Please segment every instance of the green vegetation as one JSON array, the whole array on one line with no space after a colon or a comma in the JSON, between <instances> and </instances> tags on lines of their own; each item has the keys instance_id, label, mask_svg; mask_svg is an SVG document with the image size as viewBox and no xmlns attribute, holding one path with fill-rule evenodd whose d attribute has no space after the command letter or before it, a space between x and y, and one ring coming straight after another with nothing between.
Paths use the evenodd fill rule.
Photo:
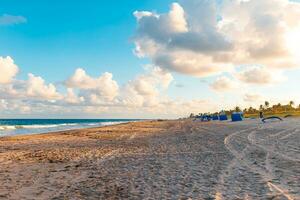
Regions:
<instances>
[{"instance_id":1,"label":"green vegetation","mask_svg":"<svg viewBox=\"0 0 300 200\"><path fill-rule=\"evenodd\" d=\"M259 109L252 108L252 107L244 109L243 111L245 115L245 117L257 117L259 114L259 112L263 112L264 116L269 117L267 116L272 116L277 115L275 116L283 117L289 115L296 116L300 116L300 105L297 107L294 106L294 102L292 101L290 101L287 105L283 105L279 103L274 105L270 106L270 104L267 100L264 105L261 105L260 104Z\"/></svg>"},{"instance_id":2,"label":"green vegetation","mask_svg":"<svg viewBox=\"0 0 300 200\"><path fill-rule=\"evenodd\" d=\"M243 112L245 117L251 118L254 117L259 117L259 113L262 111L265 117L273 116L284 117L288 115L295 116L300 116L300 105L296 106L295 105L294 101L290 101L287 105L283 105L279 103L274 105L270 105L270 104L267 100L266 102L265 100L264 105L260 105L258 108L248 107L250 108L245 108L243 109L237 106L233 109L223 111L229 116L234 112ZM191 114L190 118L191 117L194 117L198 115ZM210 114L220 114L217 112L215 113L207 113ZM199 113L199 117L201 114L203 113Z\"/></svg>"}]
</instances>

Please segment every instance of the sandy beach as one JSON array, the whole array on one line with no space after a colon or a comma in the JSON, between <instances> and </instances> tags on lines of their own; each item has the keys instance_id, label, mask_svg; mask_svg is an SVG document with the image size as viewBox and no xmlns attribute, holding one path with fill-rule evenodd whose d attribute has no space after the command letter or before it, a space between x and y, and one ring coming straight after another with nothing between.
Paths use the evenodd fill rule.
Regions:
<instances>
[{"instance_id":1,"label":"sandy beach","mask_svg":"<svg viewBox=\"0 0 300 200\"><path fill-rule=\"evenodd\" d=\"M300 120L291 118L281 122L275 122L263 124L256 120L248 120L236 123L226 122L217 122L203 123L190 120L156 121L135 122L104 127L69 131L47 134L9 137L0 137L0 199L128 199L273 199L300 199Z\"/></svg>"}]
</instances>

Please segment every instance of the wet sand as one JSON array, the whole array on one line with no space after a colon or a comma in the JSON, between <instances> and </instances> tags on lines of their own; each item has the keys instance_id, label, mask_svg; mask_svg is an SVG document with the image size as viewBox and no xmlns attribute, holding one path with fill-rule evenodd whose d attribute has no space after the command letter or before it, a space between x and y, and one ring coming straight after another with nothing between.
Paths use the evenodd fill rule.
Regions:
<instances>
[{"instance_id":1,"label":"wet sand","mask_svg":"<svg viewBox=\"0 0 300 200\"><path fill-rule=\"evenodd\" d=\"M0 199L169 199L300 199L300 119L289 119L282 122L276 122L263 124L256 120L249 120L237 123L221 122L202 123L189 120L138 122L105 127L46 134L0 138Z\"/></svg>"}]
</instances>

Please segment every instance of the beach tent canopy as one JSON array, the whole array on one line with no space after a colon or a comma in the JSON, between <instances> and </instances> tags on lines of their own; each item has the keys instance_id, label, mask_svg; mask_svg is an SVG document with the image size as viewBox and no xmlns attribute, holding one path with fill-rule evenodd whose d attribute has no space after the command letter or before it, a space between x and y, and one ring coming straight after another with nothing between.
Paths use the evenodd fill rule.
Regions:
<instances>
[{"instance_id":1,"label":"beach tent canopy","mask_svg":"<svg viewBox=\"0 0 300 200\"><path fill-rule=\"evenodd\" d=\"M213 115L212 118L214 120L219 120L219 116L217 115Z\"/></svg>"},{"instance_id":2,"label":"beach tent canopy","mask_svg":"<svg viewBox=\"0 0 300 200\"><path fill-rule=\"evenodd\" d=\"M243 119L243 113L241 112L235 112L233 113L232 113L231 117L233 122L238 121L242 121Z\"/></svg>"},{"instance_id":3,"label":"beach tent canopy","mask_svg":"<svg viewBox=\"0 0 300 200\"><path fill-rule=\"evenodd\" d=\"M210 121L211 120L211 116L207 114L203 114L205 115L202 115L201 120L204 121Z\"/></svg>"},{"instance_id":4,"label":"beach tent canopy","mask_svg":"<svg viewBox=\"0 0 300 200\"><path fill-rule=\"evenodd\" d=\"M228 120L228 118L225 112L221 112L219 116L219 120L222 121Z\"/></svg>"}]
</instances>

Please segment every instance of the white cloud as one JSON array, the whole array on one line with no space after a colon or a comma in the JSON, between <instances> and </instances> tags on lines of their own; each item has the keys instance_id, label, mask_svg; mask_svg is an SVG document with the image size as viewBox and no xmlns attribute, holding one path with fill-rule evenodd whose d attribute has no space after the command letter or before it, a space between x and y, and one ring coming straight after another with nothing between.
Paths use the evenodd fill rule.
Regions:
<instances>
[{"instance_id":1,"label":"white cloud","mask_svg":"<svg viewBox=\"0 0 300 200\"><path fill-rule=\"evenodd\" d=\"M96 79L94 79L86 74L86 72L81 68L77 68L75 72L73 76L72 76L66 81L66 85L71 88L88 89L93 89L97 87L98 85L98 80Z\"/></svg>"},{"instance_id":2,"label":"white cloud","mask_svg":"<svg viewBox=\"0 0 300 200\"><path fill-rule=\"evenodd\" d=\"M117 95L112 99L103 98L97 91L99 85L93 82L101 80L109 80L114 82L111 75L106 73L98 78L93 78L87 75L84 70L76 71L74 75L65 82L74 88L68 88L65 94L61 95L53 84L46 84L44 80L40 77L29 74L28 80L14 80L12 84L0 86L0 89L6 94L0 97L2 103L0 107L1 112L10 116L11 113L21 116L40 116L47 112L47 116L72 116L76 113L83 115L85 114L89 116L93 115L98 116L100 112L101 115L125 117L147 117L151 118L159 116L166 118L172 118L176 116L185 116L192 112L207 111L216 107L213 102L201 99L195 100L173 99L169 98L166 92L174 78L170 73L157 67L148 67L145 72L141 74L121 87ZM79 82L85 85L78 85Z\"/></svg>"},{"instance_id":3,"label":"white cloud","mask_svg":"<svg viewBox=\"0 0 300 200\"><path fill-rule=\"evenodd\" d=\"M138 23L135 41L136 48L135 53L140 57L147 57L151 59L154 64L162 68L185 74L202 77L213 75L223 72L231 71L234 66L238 66L242 64L264 66L267 68L274 68L285 69L293 67L300 67L295 52L300 51L299 45L293 45L296 49L291 48L292 42L285 40L292 30L298 30L297 27L300 27L299 19L300 13L300 4L291 2L287 0L267 0L263 1L259 0L243 1L238 0L228 1L224 1L222 5L218 7L216 1L183 0L180 6L177 2L171 6L169 13L161 14L145 11L135 13ZM294 36L299 35L300 31Z\"/></svg>"},{"instance_id":4,"label":"white cloud","mask_svg":"<svg viewBox=\"0 0 300 200\"><path fill-rule=\"evenodd\" d=\"M142 35L146 34L150 37L154 38L157 40L161 40L165 39L170 35L176 33L183 33L188 31L187 27L187 23L185 18L185 14L183 8L177 3L173 3L171 6L170 12L166 14L158 15L155 13L150 12L146 11L140 11L142 12L136 11L135 10L134 15L137 19L139 24L139 28L138 32Z\"/></svg>"},{"instance_id":5,"label":"white cloud","mask_svg":"<svg viewBox=\"0 0 300 200\"><path fill-rule=\"evenodd\" d=\"M6 84L11 82L18 72L19 71L18 67L14 62L14 61L11 57L7 56L9 57L0 57L0 84Z\"/></svg>"},{"instance_id":6,"label":"white cloud","mask_svg":"<svg viewBox=\"0 0 300 200\"><path fill-rule=\"evenodd\" d=\"M54 100L60 99L63 97L56 91L56 87L52 84L50 84L46 85L44 79L41 78L41 77L33 75L34 74L28 74L28 79L26 89L26 96L39 99Z\"/></svg>"},{"instance_id":7,"label":"white cloud","mask_svg":"<svg viewBox=\"0 0 300 200\"><path fill-rule=\"evenodd\" d=\"M232 65L225 63L216 63L210 58L206 56L192 52L184 51L177 51L172 53L168 51L165 55L164 52L163 52L155 57L155 63L159 66L163 66L163 68L185 74L201 77L206 77L208 76L220 74L222 72L228 72L232 71Z\"/></svg>"},{"instance_id":8,"label":"white cloud","mask_svg":"<svg viewBox=\"0 0 300 200\"><path fill-rule=\"evenodd\" d=\"M82 97L80 97L76 94L72 88L68 88L67 90L67 94L65 96L64 101L71 104L77 104L81 103L85 101L84 97L80 96Z\"/></svg>"},{"instance_id":9,"label":"white cloud","mask_svg":"<svg viewBox=\"0 0 300 200\"><path fill-rule=\"evenodd\" d=\"M5 14L1 16L0 17L0 25L11 25L15 24L26 23L27 21L27 19L25 17L21 16L17 16Z\"/></svg>"},{"instance_id":10,"label":"white cloud","mask_svg":"<svg viewBox=\"0 0 300 200\"><path fill-rule=\"evenodd\" d=\"M85 73L87 72L80 68L75 71L74 75L69 78L65 83L66 86L70 88L75 88L83 90L81 91L86 91L84 95L90 96L90 93L94 93L93 94L105 99L112 100L117 96L119 91L119 87L116 81L113 80L113 76L112 74L107 72L101 75L100 77L96 78L91 77Z\"/></svg>"},{"instance_id":11,"label":"white cloud","mask_svg":"<svg viewBox=\"0 0 300 200\"><path fill-rule=\"evenodd\" d=\"M168 20L167 24L171 25L171 27L170 27L173 32L186 32L188 31L187 24L185 17L185 13L182 7L177 3L173 3L171 6L171 9L168 15Z\"/></svg>"},{"instance_id":12,"label":"white cloud","mask_svg":"<svg viewBox=\"0 0 300 200\"><path fill-rule=\"evenodd\" d=\"M154 15L155 16L152 12L144 11L135 11L134 14L135 17L139 20L142 18L146 16L150 16Z\"/></svg>"},{"instance_id":13,"label":"white cloud","mask_svg":"<svg viewBox=\"0 0 300 200\"><path fill-rule=\"evenodd\" d=\"M161 92L166 90L170 84L173 80L173 76L168 72L156 67L150 69L146 74L139 75L133 80L128 82L123 89L121 96L121 100L125 105L132 106L152 106L160 103L163 98Z\"/></svg>"},{"instance_id":14,"label":"white cloud","mask_svg":"<svg viewBox=\"0 0 300 200\"><path fill-rule=\"evenodd\" d=\"M240 72L236 73L236 77L241 81L249 84L264 85L268 85L281 82L281 81L285 80L285 78L281 73L280 71L272 70L266 68L254 66L250 66L252 67L248 67L244 70Z\"/></svg>"},{"instance_id":15,"label":"white cloud","mask_svg":"<svg viewBox=\"0 0 300 200\"><path fill-rule=\"evenodd\" d=\"M22 114L28 113L28 114L32 111L31 107L27 104L27 106L24 102L17 100L2 100L4 99L0 100L0 110L3 114L3 112L7 112L9 114L11 113L13 117L15 113Z\"/></svg>"},{"instance_id":16,"label":"white cloud","mask_svg":"<svg viewBox=\"0 0 300 200\"><path fill-rule=\"evenodd\" d=\"M217 108L214 102L203 99L188 100L182 99L172 99L166 94L168 89L174 78L171 73L158 67L147 67L145 72L123 85L119 88L117 82L113 80L111 73L105 73L98 78L94 78L86 74L83 69L76 70L75 73L64 83L69 87L64 94L58 91L54 84L48 83L41 77L29 73L28 80L14 80L8 84L0 85L1 116L25 116L36 117L45 116L45 112L48 116L62 117L71 116L100 116L115 116L127 118L134 117L154 118L155 117L172 118L176 116L186 116L191 112L203 112L212 110ZM115 91L118 87L118 93L113 92L110 94L109 90ZM106 98L109 96L114 98Z\"/></svg>"},{"instance_id":17,"label":"white cloud","mask_svg":"<svg viewBox=\"0 0 300 200\"><path fill-rule=\"evenodd\" d=\"M8 104L6 100L2 99L0 101L0 110L7 110L8 108L7 104Z\"/></svg>"},{"instance_id":18,"label":"white cloud","mask_svg":"<svg viewBox=\"0 0 300 200\"><path fill-rule=\"evenodd\" d=\"M98 106L121 107L140 107L160 104L162 98L161 93L166 90L173 80L173 76L168 72L156 67L148 67L146 73L138 75L135 79L131 80L120 88L119 87L117 82L112 79L112 74L106 72L97 78L90 77L83 69L77 69L75 72L65 83L66 87L77 89L79 90L79 96L75 94L73 90L69 90L65 100L71 103L80 103L87 106ZM78 98L82 98L80 102Z\"/></svg>"},{"instance_id":19,"label":"white cloud","mask_svg":"<svg viewBox=\"0 0 300 200\"><path fill-rule=\"evenodd\" d=\"M222 77L218 77L210 86L213 90L220 92L229 91L237 88L237 82L225 76L220 76Z\"/></svg>"}]
</instances>

